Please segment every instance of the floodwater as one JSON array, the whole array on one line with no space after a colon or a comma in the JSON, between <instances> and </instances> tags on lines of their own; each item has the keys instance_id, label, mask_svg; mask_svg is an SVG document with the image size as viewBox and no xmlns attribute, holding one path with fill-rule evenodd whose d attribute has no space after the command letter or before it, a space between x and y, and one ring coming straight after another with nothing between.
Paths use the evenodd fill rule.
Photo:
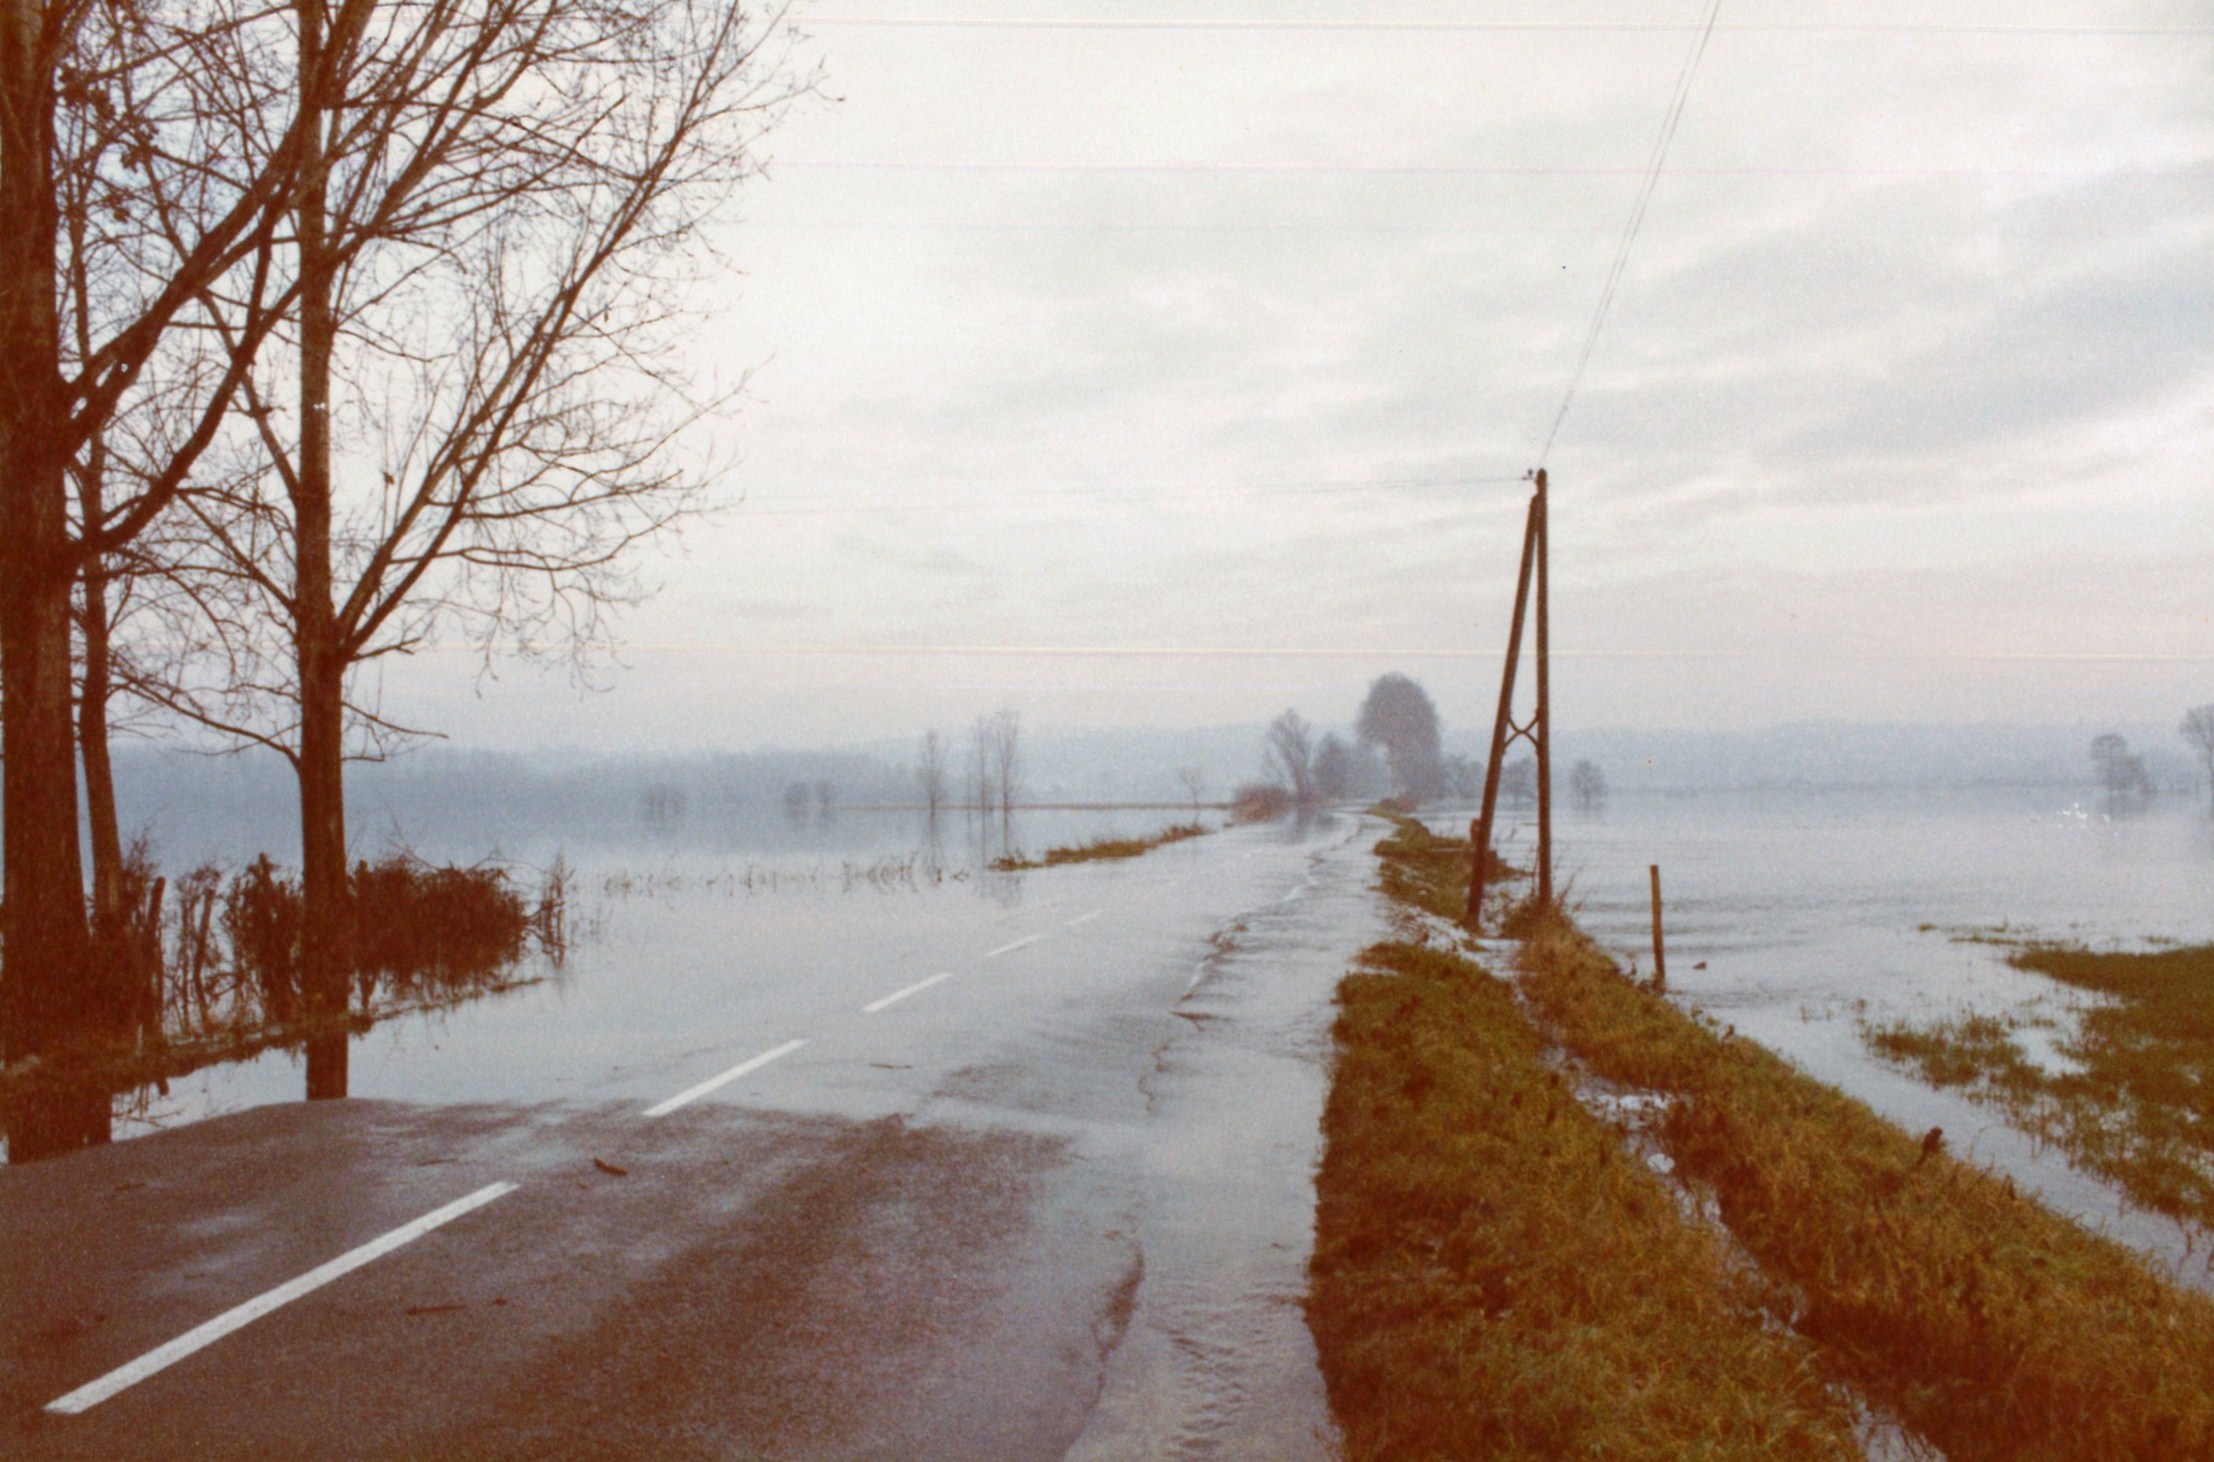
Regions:
<instances>
[{"instance_id":1,"label":"floodwater","mask_svg":"<svg viewBox=\"0 0 2214 1462\"><path fill-rule=\"evenodd\" d=\"M1616 796L1592 812L1556 809L1556 877L1586 930L1624 961L1652 970L1648 864L1662 868L1669 991L1915 1132L1940 1125L1953 1152L2007 1173L2061 1212L2164 1261L2186 1282L2214 1288L2208 1234L2129 1206L2116 1190L2008 1125L1997 1112L1928 1086L1875 1058L1861 1038L1861 1023L1927 1022L1965 1012L2064 1014L2071 1002L2054 982L2006 966L2003 948L1962 937L1992 931L2113 948L2214 940L2214 818L2177 798L2135 817L2106 817L2085 796L2049 790ZM1525 817L1504 836L1509 861L1526 861L1535 832Z\"/></svg>"},{"instance_id":2,"label":"floodwater","mask_svg":"<svg viewBox=\"0 0 2214 1462\"><path fill-rule=\"evenodd\" d=\"M1301 881L1221 930L1175 1011L1186 1028L1160 1050L1144 1085L1147 1101L1146 1183L1136 1220L1145 1269L1132 1316L1107 1368L1102 1394L1069 1462L1130 1458L1267 1457L1288 1462L1335 1457L1335 1431L1303 1307L1314 1224L1313 1172L1321 1157L1320 1117L1329 1075L1334 992L1356 952L1386 935L1370 850L1383 829L1370 819L1345 819L1316 839Z\"/></svg>"},{"instance_id":3,"label":"floodwater","mask_svg":"<svg viewBox=\"0 0 2214 1462\"><path fill-rule=\"evenodd\" d=\"M776 1315L775 1376L740 1376L697 1400L717 1417L760 1420L742 1448L790 1455L1331 1457L1336 1442L1303 1308L1334 984L1379 926L1370 850L1383 824L1358 814L1223 830L1129 859L1005 875L955 819L934 856L910 817L842 813L817 846L752 847L671 834L653 847L561 851L578 870L580 942L559 974L516 992L382 1024L353 1041L350 1094L384 1101L304 1104L295 1058L283 1052L198 1073L149 1098L120 1134L191 1129L23 1170L182 1153L176 1187L223 1186L189 1159L244 1131L290 1152L337 1106L453 1149L412 1163L347 1170L338 1185L381 1194L428 1162L489 1163L521 1189L504 1213L538 1224L586 1223L603 1178L628 1195L674 1185L603 1266L640 1265L684 1290L682 1304L623 1303L667 1327L712 1308L695 1292L757 1271L725 1260L733 1245L804 1251ZM1184 815L1159 810L1044 816L1015 828L1021 848L1153 832ZM774 1183L804 1173L806 1203L732 1204L730 1182ZM200 1222L250 1236L288 1228L226 1216L251 1193L225 1196ZM415 1356L405 1318L374 1341ZM739 1305L725 1319L743 1334L771 1318ZM628 1354L603 1325L586 1348ZM560 1255L586 1242L564 1230L544 1246ZM236 1263L281 1273L283 1262L256 1252ZM488 1255L526 1254L528 1246L488 1238Z\"/></svg>"},{"instance_id":4,"label":"floodwater","mask_svg":"<svg viewBox=\"0 0 2214 1462\"><path fill-rule=\"evenodd\" d=\"M559 853L575 868L576 949L537 984L447 1010L388 1021L354 1040L351 1094L452 1110L638 1113L756 1053L784 1052L773 1065L702 1100L787 1120L986 1136L1035 1151L1025 1243L985 1316L1004 1341L986 1371L1082 1342L1067 1407L1032 1418L1017 1455L1331 1456L1329 1412L1302 1313L1332 991L1353 953L1382 932L1369 849L1383 827L1365 816L1229 830L1127 860L1016 874L989 870L998 853L1154 832L1188 814L1155 810L1018 813L1012 824L887 812L747 823L675 819L566 842L520 837L501 850L526 884ZM1859 1023L2011 1008L2054 992L1962 934L1994 928L2105 945L2214 938L2214 825L2182 807L2113 821L2052 795L1841 795L1629 797L1559 818L1559 872L1586 928L1622 957L1650 968L1646 865L1664 871L1671 992L1916 1131L1942 1125L1957 1152L2007 1171L2051 1204L2207 1283L2206 1237L2140 1212L1985 1111L1874 1060ZM298 1058L276 1052L198 1073L128 1100L120 1138L300 1098ZM871 1422L897 1433L902 1406L889 1400ZM431 858L481 854L458 844L417 846ZM1509 828L1507 856L1527 853L1527 824Z\"/></svg>"},{"instance_id":5,"label":"floodwater","mask_svg":"<svg viewBox=\"0 0 2214 1462\"><path fill-rule=\"evenodd\" d=\"M530 898L558 857L572 869L569 952L558 964L534 953L518 973L531 984L444 1009L392 1018L353 1040L348 1095L435 1103L567 1099L620 1092L623 1075L660 1071L673 1042L680 1049L740 1010L804 995L826 964L852 970L901 967L917 948L952 940L971 928L1017 923L1038 874L993 872L992 860L1100 838L1149 835L1192 815L1181 808L1134 809L1017 809L1012 815L839 810L827 816L687 817L580 826L557 838L521 819L501 843L451 828L410 836L409 848L427 860L502 864ZM304 1095L300 1053L278 1049L117 1096L112 1135L118 1140ZM253 855L250 832L222 840L188 829L193 855L238 864Z\"/></svg>"}]
</instances>

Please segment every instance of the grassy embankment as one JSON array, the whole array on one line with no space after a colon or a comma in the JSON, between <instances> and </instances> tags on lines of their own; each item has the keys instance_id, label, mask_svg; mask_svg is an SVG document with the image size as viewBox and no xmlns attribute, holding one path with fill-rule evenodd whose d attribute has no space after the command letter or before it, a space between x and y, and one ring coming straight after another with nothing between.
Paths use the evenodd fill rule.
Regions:
<instances>
[{"instance_id":1,"label":"grassy embankment","mask_svg":"<svg viewBox=\"0 0 2214 1462\"><path fill-rule=\"evenodd\" d=\"M1372 947L1341 987L1337 1066L1326 1114L1310 1316L1349 1458L1845 1458L1857 1455L1847 1409L1821 1379L1805 1343L1763 1324L1757 1294L1732 1270L1714 1237L1682 1220L1673 1197L1543 1061L1543 1045L1504 984L1453 953L1395 941Z\"/></svg>"},{"instance_id":2,"label":"grassy embankment","mask_svg":"<svg viewBox=\"0 0 2214 1462\"><path fill-rule=\"evenodd\" d=\"M2013 1121L2062 1147L2080 1165L2113 1181L2143 1207L2214 1225L2214 944L2121 954L1980 934L1981 941L2011 943L2007 963L2105 999L2086 1003L2075 1013L2074 1032L2056 1047L2078 1070L2051 1070L2032 1060L2014 1036L2024 1023L2059 1025L2049 1017L1970 1014L1920 1027L1907 1023L1869 1027L1863 1032L1872 1049L1942 1087L1955 1087L2006 1112Z\"/></svg>"},{"instance_id":3,"label":"grassy embankment","mask_svg":"<svg viewBox=\"0 0 2214 1462\"><path fill-rule=\"evenodd\" d=\"M989 866L993 872L1023 871L1089 862L1134 858L1163 845L1206 835L1213 830L1197 822L1170 826L1154 836L1142 838L1101 837L1085 844L1053 848L1034 859L1010 855L995 859Z\"/></svg>"},{"instance_id":4,"label":"grassy embankment","mask_svg":"<svg viewBox=\"0 0 2214 1462\"><path fill-rule=\"evenodd\" d=\"M2214 1304L2162 1282L2140 1259L2017 1196L2009 1183L1935 1153L1856 1102L1632 983L1567 921L1537 919L1519 959L1522 1006L1466 959L1375 952L1345 986L1339 1070L1327 1117L1312 1308L1325 1369L1352 1456L1792 1454L1792 1444L1762 1441L1762 1428L1797 1426L1811 1455L1836 1422L1811 1406L1806 1358L1786 1348L1775 1359L1729 1339L1728 1321L1758 1331L1744 1297L1760 1290L1812 1346L1812 1363L1851 1382L1960 1461L2007 1458L2162 1459L2214 1456ZM1562 1102L1535 1095L1552 1080L1538 1054L1556 1040L1600 1078L1663 1095L1668 1105L1651 1135L1714 1206L1766 1279L1760 1285L1690 1263L1673 1204L1627 1198L1651 1179L1584 1145L1592 1134ZM1387 891L1447 918L1460 910L1466 846L1406 824L1382 846ZM1564 1430L1541 1439L1511 1430L1550 1396L1564 1397ZM1565 1408L1575 1397L1593 1418L1643 1404L1653 1412L1619 1435ZM1647 1295L1705 1284L1711 1298L1642 1306ZM1681 1375L1697 1393L1662 1405L1657 1398ZM1555 1162L1574 1142L1588 1161Z\"/></svg>"}]
</instances>

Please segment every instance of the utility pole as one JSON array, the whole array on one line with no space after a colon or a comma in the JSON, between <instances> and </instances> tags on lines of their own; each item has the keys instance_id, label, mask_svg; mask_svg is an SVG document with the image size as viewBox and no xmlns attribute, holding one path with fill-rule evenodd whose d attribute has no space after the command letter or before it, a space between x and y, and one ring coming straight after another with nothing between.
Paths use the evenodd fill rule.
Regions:
<instances>
[{"instance_id":1,"label":"utility pole","mask_svg":"<svg viewBox=\"0 0 2214 1462\"><path fill-rule=\"evenodd\" d=\"M1549 657L1549 628L1546 535L1547 513L1545 468L1533 471L1534 491L1528 508L1516 592L1479 817L1471 825L1472 868L1465 919L1472 928L1480 927L1482 897L1506 749L1517 739L1530 740L1535 750L1538 810L1537 896L1543 907L1552 903ZM1535 580L1536 709L1530 722L1518 724L1513 720L1513 701L1522 638Z\"/></svg>"}]
</instances>

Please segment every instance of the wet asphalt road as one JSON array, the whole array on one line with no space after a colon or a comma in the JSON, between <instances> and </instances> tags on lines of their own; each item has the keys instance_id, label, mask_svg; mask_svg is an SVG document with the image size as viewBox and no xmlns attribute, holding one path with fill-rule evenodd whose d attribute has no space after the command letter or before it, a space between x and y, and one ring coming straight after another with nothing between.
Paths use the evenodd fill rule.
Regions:
<instances>
[{"instance_id":1,"label":"wet asphalt road","mask_svg":"<svg viewBox=\"0 0 2214 1462\"><path fill-rule=\"evenodd\" d=\"M1346 819L1308 833L1242 828L1114 864L1035 873L1020 902L945 904L819 962L708 1000L716 958L697 948L682 998L640 986L638 1019L609 1027L605 1052L572 1032L563 1062L535 1047L509 1073L475 1068L463 1086L498 1098L267 1105L0 1176L0 1455L11 1457L608 1457L971 1458L1327 1455L1329 1424L1300 1310L1332 986L1351 952L1373 936L1368 827ZM148 1353L390 1235L402 1241L154 1371ZM572 998L578 1033L620 1015L618 993ZM419 1234L408 1227L474 1196L476 1205ZM132 1383L68 1410L118 1369ZM454 1062L496 1063L496 1046L453 1051Z\"/></svg>"}]
</instances>

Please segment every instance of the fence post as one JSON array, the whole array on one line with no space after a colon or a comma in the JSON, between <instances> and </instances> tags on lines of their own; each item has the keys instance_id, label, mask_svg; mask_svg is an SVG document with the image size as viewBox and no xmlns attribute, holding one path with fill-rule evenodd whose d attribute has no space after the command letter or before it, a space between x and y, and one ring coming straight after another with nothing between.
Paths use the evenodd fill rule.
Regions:
<instances>
[{"instance_id":1,"label":"fence post","mask_svg":"<svg viewBox=\"0 0 2214 1462\"><path fill-rule=\"evenodd\" d=\"M1652 938L1655 964L1655 989L1665 990L1665 956L1663 930L1663 906L1659 866L1649 865L1651 900Z\"/></svg>"}]
</instances>

